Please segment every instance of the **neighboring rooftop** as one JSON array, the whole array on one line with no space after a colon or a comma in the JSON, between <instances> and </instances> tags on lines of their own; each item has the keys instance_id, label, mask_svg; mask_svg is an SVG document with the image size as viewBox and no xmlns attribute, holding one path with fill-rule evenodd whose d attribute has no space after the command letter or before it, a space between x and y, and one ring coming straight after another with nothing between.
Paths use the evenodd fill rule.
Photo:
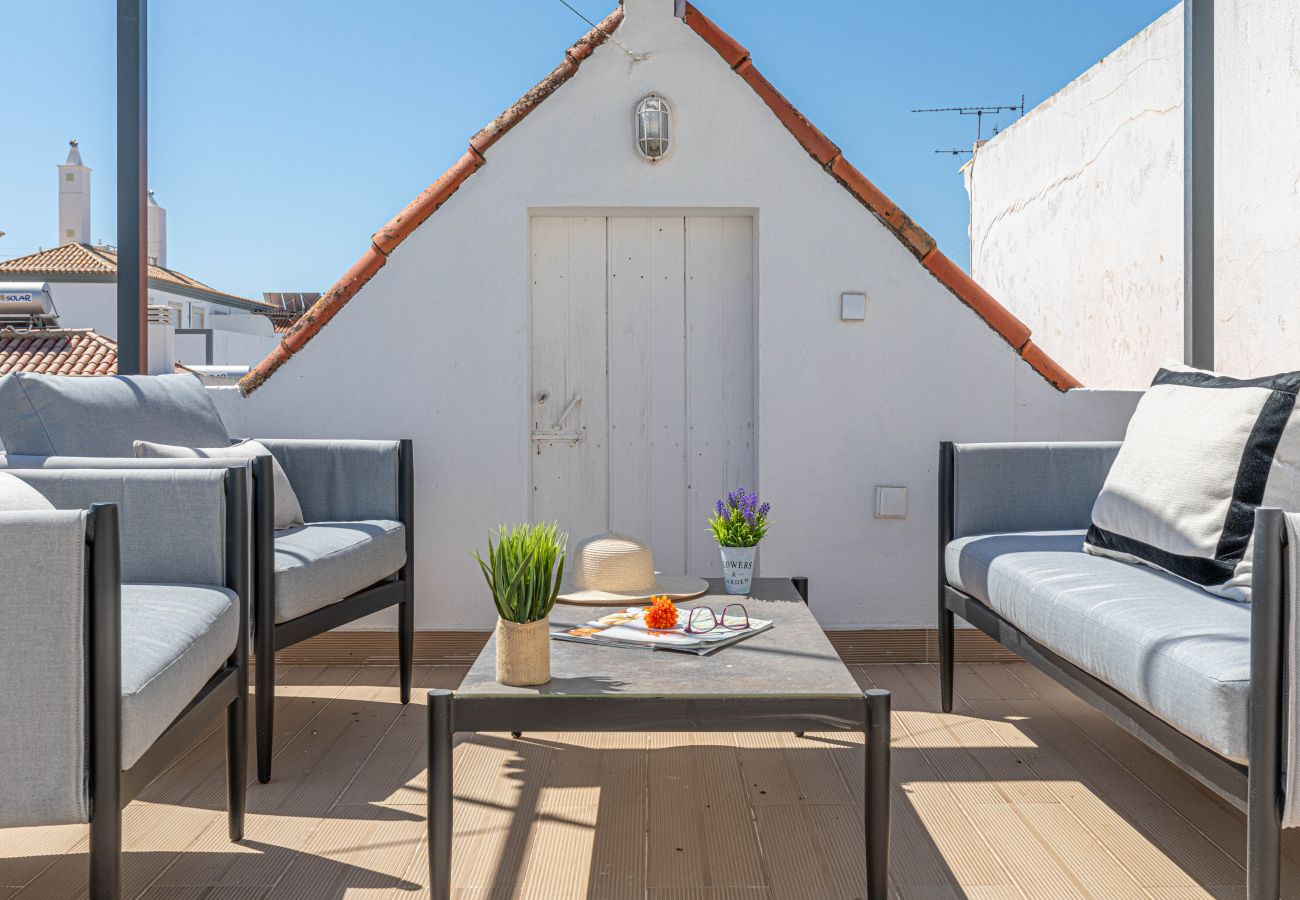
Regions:
<instances>
[{"instance_id":1,"label":"neighboring rooftop","mask_svg":"<svg viewBox=\"0 0 1300 900\"><path fill-rule=\"evenodd\" d=\"M90 376L113 375L117 373L117 345L115 341L90 329L52 328L20 329L6 327L0 329L0 377L15 372L52 375ZM176 362L175 367L176 372L193 372L190 368Z\"/></svg>"},{"instance_id":2,"label":"neighboring rooftop","mask_svg":"<svg viewBox=\"0 0 1300 900\"><path fill-rule=\"evenodd\" d=\"M114 248L76 243L69 243L0 263L0 275L54 281L115 281L117 273L117 252ZM150 264L148 268L149 286L193 298L242 308L249 311L264 312L275 309L271 304L219 291L198 280L177 271Z\"/></svg>"},{"instance_id":3,"label":"neighboring rooftop","mask_svg":"<svg viewBox=\"0 0 1300 900\"><path fill-rule=\"evenodd\" d=\"M318 292L263 292L263 301L276 308L273 312L265 313L272 321L276 333L287 333L307 309L311 307L322 295Z\"/></svg>"}]
</instances>

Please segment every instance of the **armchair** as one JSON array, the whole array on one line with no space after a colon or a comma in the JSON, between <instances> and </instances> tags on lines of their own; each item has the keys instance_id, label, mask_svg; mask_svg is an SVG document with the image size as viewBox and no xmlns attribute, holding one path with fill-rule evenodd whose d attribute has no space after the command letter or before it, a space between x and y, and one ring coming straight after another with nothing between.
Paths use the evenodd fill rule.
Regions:
<instances>
[{"instance_id":1,"label":"armchair","mask_svg":"<svg viewBox=\"0 0 1300 900\"><path fill-rule=\"evenodd\" d=\"M414 629L413 556L414 490L411 441L260 439L284 470L302 508L306 524L277 531L274 527L274 482L270 456L252 462L251 562L255 652L255 694L258 778L263 784L270 780L273 755L275 651L392 606L398 606L399 692L401 703L409 703ZM222 469L231 462L221 459L143 459L134 457L134 439L191 447L221 447L232 441L213 403L197 379L187 375L95 377L45 376L15 373L0 378L0 437L7 455L0 455L0 469L100 468L154 470Z\"/></svg>"},{"instance_id":2,"label":"armchair","mask_svg":"<svg viewBox=\"0 0 1300 900\"><path fill-rule=\"evenodd\" d=\"M226 711L229 834L232 841L242 840L244 827L249 573L246 468L232 468L182 473L60 470L10 471L50 502L50 509L0 512L0 603L6 611L0 630L0 747L0 827L89 822L90 898L104 900L119 896L123 807L206 731L213 716Z\"/></svg>"}]
</instances>

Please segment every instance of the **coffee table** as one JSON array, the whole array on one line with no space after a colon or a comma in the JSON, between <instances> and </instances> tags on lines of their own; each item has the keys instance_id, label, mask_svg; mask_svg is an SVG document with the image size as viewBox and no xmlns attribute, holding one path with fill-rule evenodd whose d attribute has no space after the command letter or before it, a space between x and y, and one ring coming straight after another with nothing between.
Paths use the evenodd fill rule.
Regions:
<instances>
[{"instance_id":1,"label":"coffee table","mask_svg":"<svg viewBox=\"0 0 1300 900\"><path fill-rule=\"evenodd\" d=\"M564 641L551 641L551 682L526 688L504 686L495 681L495 641L488 641L458 690L430 690L428 696L429 736L428 814L430 889L433 900L450 898L453 824L453 737L455 732L490 732L857 731L865 734L865 849L869 899L882 900L888 893L890 694L884 690L861 691L789 579L755 579L749 598L725 597L720 579L711 579L707 596L680 604L685 609L701 603L719 609L724 602L741 600L754 618L773 620L774 628L704 657L666 651L588 645ZM577 625L623 606L600 609L557 605L551 615L552 626Z\"/></svg>"}]
</instances>

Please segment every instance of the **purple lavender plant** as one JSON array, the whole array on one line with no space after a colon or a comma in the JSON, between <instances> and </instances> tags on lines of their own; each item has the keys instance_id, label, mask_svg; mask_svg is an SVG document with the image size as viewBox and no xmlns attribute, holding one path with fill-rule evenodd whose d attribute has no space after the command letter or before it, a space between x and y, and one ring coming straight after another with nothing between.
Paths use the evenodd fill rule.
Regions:
<instances>
[{"instance_id":1,"label":"purple lavender plant","mask_svg":"<svg viewBox=\"0 0 1300 900\"><path fill-rule=\"evenodd\" d=\"M760 503L757 492L748 492L741 486L728 493L725 499L719 499L709 520L710 527L720 546L735 547L749 547L757 545L767 532L770 503Z\"/></svg>"}]
</instances>

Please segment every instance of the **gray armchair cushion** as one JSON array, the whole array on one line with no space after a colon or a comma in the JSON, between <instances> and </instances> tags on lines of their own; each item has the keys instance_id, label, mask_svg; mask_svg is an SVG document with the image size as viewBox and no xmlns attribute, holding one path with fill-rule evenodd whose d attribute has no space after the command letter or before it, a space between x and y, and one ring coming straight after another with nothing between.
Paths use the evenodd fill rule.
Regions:
<instances>
[{"instance_id":1,"label":"gray armchair cushion","mask_svg":"<svg viewBox=\"0 0 1300 900\"><path fill-rule=\"evenodd\" d=\"M399 441L349 440L275 439L258 438L272 453L283 467L298 497L306 522L343 522L376 519L396 520L399 516L398 465Z\"/></svg>"},{"instance_id":2,"label":"gray armchair cushion","mask_svg":"<svg viewBox=\"0 0 1300 900\"><path fill-rule=\"evenodd\" d=\"M1120 447L1120 442L1051 442L1037 443L956 444L954 448L954 536L984 533L1041 530L1086 529L1091 522L1092 508Z\"/></svg>"},{"instance_id":3,"label":"gray armchair cushion","mask_svg":"<svg viewBox=\"0 0 1300 900\"><path fill-rule=\"evenodd\" d=\"M0 512L0 671L0 786L0 827L88 822L86 704L86 593L85 512L79 511Z\"/></svg>"},{"instance_id":4,"label":"gray armchair cushion","mask_svg":"<svg viewBox=\"0 0 1300 900\"><path fill-rule=\"evenodd\" d=\"M1243 763L1247 755L1247 720L1250 674L1250 607L1214 596L1164 573L1083 553L1083 530L975 535L957 539L946 547L945 566L949 584L979 599L1032 638L1113 687L1214 752Z\"/></svg>"},{"instance_id":5,"label":"gray armchair cushion","mask_svg":"<svg viewBox=\"0 0 1300 900\"><path fill-rule=\"evenodd\" d=\"M7 473L0 472L0 511L16 512L23 511L51 510L55 508L46 498L25 482Z\"/></svg>"},{"instance_id":6,"label":"gray armchair cushion","mask_svg":"<svg viewBox=\"0 0 1300 900\"><path fill-rule=\"evenodd\" d=\"M313 523L278 533L275 539L275 564L274 585L277 622L285 622L327 606L396 573L406 562L405 531L400 522L381 519L358 521Z\"/></svg>"},{"instance_id":7,"label":"gray armchair cushion","mask_svg":"<svg viewBox=\"0 0 1300 900\"><path fill-rule=\"evenodd\" d=\"M77 377L12 373L0 378L0 443L9 454L126 457L134 456L132 444L137 439L193 447L219 446L230 442L228 433L211 399L195 375Z\"/></svg>"},{"instance_id":8,"label":"gray armchair cushion","mask_svg":"<svg viewBox=\"0 0 1300 900\"><path fill-rule=\"evenodd\" d=\"M221 587L179 584L123 584L122 589L121 645L122 667L122 768L133 766L235 651L239 621L238 600L233 593Z\"/></svg>"},{"instance_id":9,"label":"gray armchair cushion","mask_svg":"<svg viewBox=\"0 0 1300 900\"><path fill-rule=\"evenodd\" d=\"M225 467L193 469L6 469L8 473L25 481L60 509L83 509L99 501L119 504L123 581L128 582L225 584Z\"/></svg>"}]
</instances>

